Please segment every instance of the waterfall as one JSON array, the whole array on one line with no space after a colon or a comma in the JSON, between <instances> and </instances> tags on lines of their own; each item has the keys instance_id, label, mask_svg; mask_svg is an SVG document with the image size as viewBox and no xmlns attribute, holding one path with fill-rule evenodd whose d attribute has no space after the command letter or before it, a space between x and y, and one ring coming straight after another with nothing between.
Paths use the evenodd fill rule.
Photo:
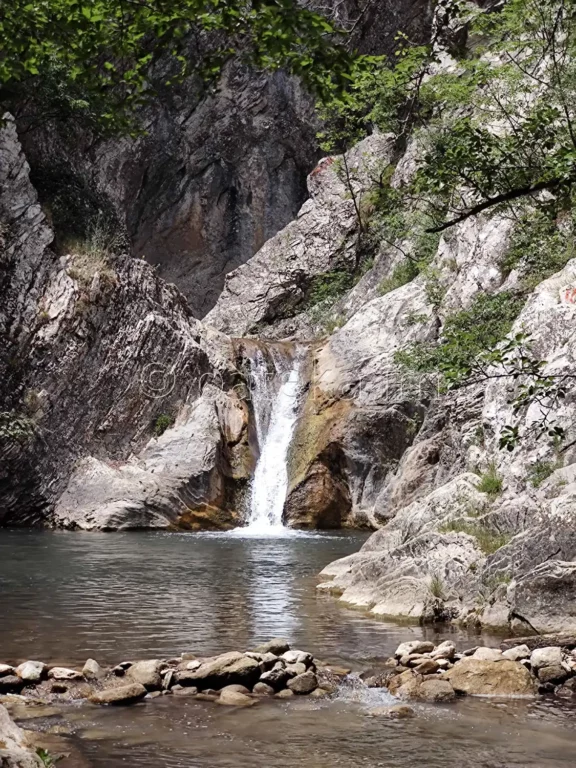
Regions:
<instances>
[{"instance_id":1,"label":"waterfall","mask_svg":"<svg viewBox=\"0 0 576 768\"><path fill-rule=\"evenodd\" d=\"M254 474L248 519L248 529L255 533L272 533L282 529L282 514L288 486L287 456L297 418L300 390L300 379L301 357L297 352L292 360L271 349L276 374L271 376L263 354L259 349L251 360L252 396L260 454Z\"/></svg>"}]
</instances>

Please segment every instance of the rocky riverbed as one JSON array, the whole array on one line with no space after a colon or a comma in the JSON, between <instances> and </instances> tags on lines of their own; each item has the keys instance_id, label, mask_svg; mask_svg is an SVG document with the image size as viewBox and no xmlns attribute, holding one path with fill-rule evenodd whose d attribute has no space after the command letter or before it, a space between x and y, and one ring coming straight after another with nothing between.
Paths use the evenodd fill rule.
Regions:
<instances>
[{"instance_id":1,"label":"rocky riverbed","mask_svg":"<svg viewBox=\"0 0 576 768\"><path fill-rule=\"evenodd\" d=\"M287 699L300 696L323 698L335 693L352 670L321 661L306 651L291 648L286 640L275 638L249 652L234 651L207 658L186 652L177 658L128 661L106 668L93 659L88 659L82 669L48 665L40 661L28 660L16 666L0 663L0 692L6 700L16 696L36 702L55 704L79 700L101 705L126 705L167 695L190 697L223 705L249 707L266 698ZM500 648L477 647L460 650L449 639L437 645L429 641L417 640L401 643L393 656L354 676L355 682L368 688L384 688L401 701L450 702L463 695L528 697L553 693L564 698L576 698L576 635L555 635L503 641Z\"/></svg>"}]
</instances>

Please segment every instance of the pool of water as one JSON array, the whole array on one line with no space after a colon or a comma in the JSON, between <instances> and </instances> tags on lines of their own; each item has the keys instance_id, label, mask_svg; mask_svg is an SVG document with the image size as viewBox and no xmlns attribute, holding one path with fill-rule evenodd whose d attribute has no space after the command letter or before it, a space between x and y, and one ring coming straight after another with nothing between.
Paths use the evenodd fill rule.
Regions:
<instances>
[{"instance_id":1,"label":"pool of water","mask_svg":"<svg viewBox=\"0 0 576 768\"><path fill-rule=\"evenodd\" d=\"M450 628L399 627L346 608L328 596L316 593L317 574L329 561L357 550L365 538L362 534L324 534L261 538L238 535L139 533L100 534L36 531L0 531L0 661L15 662L26 658L81 664L89 655L106 664L129 658L168 657L186 650L203 655L247 648L278 635L326 660L346 662L357 671L390 654L400 641L413 637L452 637L461 648L479 641ZM448 707L418 706L415 720L391 722L367 716L371 709L392 700L386 692L347 686L333 700L268 701L248 710L234 710L208 703L173 697L144 702L132 708L107 709L84 704L67 707L55 718L40 717L26 724L44 730L60 720L73 731L75 745L90 768L273 768L291 765L307 768L404 768L457 766L461 768L552 768L575 765L576 733L573 708L545 702L464 700Z\"/></svg>"}]
</instances>

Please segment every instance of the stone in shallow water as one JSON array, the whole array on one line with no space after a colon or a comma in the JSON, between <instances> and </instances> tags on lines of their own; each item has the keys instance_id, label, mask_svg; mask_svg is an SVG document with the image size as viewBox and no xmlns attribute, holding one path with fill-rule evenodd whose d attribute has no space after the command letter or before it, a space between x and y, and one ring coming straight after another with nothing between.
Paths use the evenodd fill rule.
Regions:
<instances>
[{"instance_id":1,"label":"stone in shallow water","mask_svg":"<svg viewBox=\"0 0 576 768\"><path fill-rule=\"evenodd\" d=\"M288 664L294 664L298 663L303 664L307 667L312 663L312 655L308 653L302 651L296 650L291 650L282 654L281 658Z\"/></svg>"},{"instance_id":2,"label":"stone in shallow water","mask_svg":"<svg viewBox=\"0 0 576 768\"><path fill-rule=\"evenodd\" d=\"M479 647L474 653L471 658L486 661L497 661L501 660L503 656L501 650L487 647Z\"/></svg>"},{"instance_id":3,"label":"stone in shallow water","mask_svg":"<svg viewBox=\"0 0 576 768\"><path fill-rule=\"evenodd\" d=\"M46 666L43 662L35 661L26 661L18 666L15 671L18 676L19 677L27 682L39 682L43 676L46 668Z\"/></svg>"},{"instance_id":4,"label":"stone in shallow water","mask_svg":"<svg viewBox=\"0 0 576 768\"><path fill-rule=\"evenodd\" d=\"M455 645L450 641L444 641L435 648L433 652L431 652L431 657L436 660L442 659L446 659L450 660L454 658L456 651Z\"/></svg>"},{"instance_id":5,"label":"stone in shallow water","mask_svg":"<svg viewBox=\"0 0 576 768\"><path fill-rule=\"evenodd\" d=\"M89 658L85 663L82 672L83 677L87 680L97 680L101 679L105 676L105 672L96 660Z\"/></svg>"},{"instance_id":6,"label":"stone in shallow water","mask_svg":"<svg viewBox=\"0 0 576 768\"><path fill-rule=\"evenodd\" d=\"M268 685L278 691L278 690L282 689L290 678L290 674L284 667L280 666L262 674L259 681Z\"/></svg>"},{"instance_id":7,"label":"stone in shallow water","mask_svg":"<svg viewBox=\"0 0 576 768\"><path fill-rule=\"evenodd\" d=\"M568 672L560 665L550 665L552 666L540 667L537 674L538 680L542 683L553 683L558 684L564 681L568 676Z\"/></svg>"},{"instance_id":8,"label":"stone in shallow water","mask_svg":"<svg viewBox=\"0 0 576 768\"><path fill-rule=\"evenodd\" d=\"M134 703L144 698L148 693L145 687L139 683L132 683L134 684L120 686L115 688L109 688L93 693L89 698L93 703L102 704L127 705Z\"/></svg>"},{"instance_id":9,"label":"stone in shallow water","mask_svg":"<svg viewBox=\"0 0 576 768\"><path fill-rule=\"evenodd\" d=\"M302 663L292 663L294 664L287 663L285 669L292 677L303 674L307 671L306 665Z\"/></svg>"},{"instance_id":10,"label":"stone in shallow water","mask_svg":"<svg viewBox=\"0 0 576 768\"><path fill-rule=\"evenodd\" d=\"M420 654L434 652L434 644L430 642L415 640L416 641L411 641L400 644L396 650L395 656L398 657L408 656L412 654Z\"/></svg>"},{"instance_id":11,"label":"stone in shallow water","mask_svg":"<svg viewBox=\"0 0 576 768\"><path fill-rule=\"evenodd\" d=\"M8 693L17 692L21 690L26 683L19 677L15 675L6 675L0 678L0 693Z\"/></svg>"},{"instance_id":12,"label":"stone in shallow water","mask_svg":"<svg viewBox=\"0 0 576 768\"><path fill-rule=\"evenodd\" d=\"M68 668L60 667L54 667L49 670L48 675L49 679L60 680L77 680L82 679L83 675L79 671Z\"/></svg>"},{"instance_id":13,"label":"stone in shallow water","mask_svg":"<svg viewBox=\"0 0 576 768\"><path fill-rule=\"evenodd\" d=\"M238 652L227 653L206 661L196 670L178 672L176 676L177 682L186 685L194 685L200 689L213 688L219 689L230 684L241 684L251 688L258 680L261 674L258 662Z\"/></svg>"},{"instance_id":14,"label":"stone in shallow water","mask_svg":"<svg viewBox=\"0 0 576 768\"><path fill-rule=\"evenodd\" d=\"M12 675L16 672L12 666L6 664L0 663L0 677L3 677L8 675Z\"/></svg>"},{"instance_id":15,"label":"stone in shallow water","mask_svg":"<svg viewBox=\"0 0 576 768\"><path fill-rule=\"evenodd\" d=\"M439 679L425 679L420 685L418 689L416 698L422 701L434 703L442 703L454 700L456 696L454 689L448 681Z\"/></svg>"},{"instance_id":16,"label":"stone in shallow water","mask_svg":"<svg viewBox=\"0 0 576 768\"><path fill-rule=\"evenodd\" d=\"M373 709L368 712L368 716L375 717L381 717L389 719L406 719L415 717L415 711L410 707L406 705L394 705L392 706L384 706Z\"/></svg>"},{"instance_id":17,"label":"stone in shallow water","mask_svg":"<svg viewBox=\"0 0 576 768\"><path fill-rule=\"evenodd\" d=\"M177 696L194 696L198 694L198 689L194 687L189 687L185 688L177 686L172 689L172 693ZM165 694L168 691L164 691Z\"/></svg>"},{"instance_id":18,"label":"stone in shallow water","mask_svg":"<svg viewBox=\"0 0 576 768\"><path fill-rule=\"evenodd\" d=\"M255 648L254 651L262 654L271 653L278 656L290 650L290 644L285 639L279 638L275 638Z\"/></svg>"},{"instance_id":19,"label":"stone in shallow water","mask_svg":"<svg viewBox=\"0 0 576 768\"><path fill-rule=\"evenodd\" d=\"M424 675L429 675L435 673L440 669L439 665L437 661L432 659L426 659L423 661L414 668L416 673Z\"/></svg>"},{"instance_id":20,"label":"stone in shallow water","mask_svg":"<svg viewBox=\"0 0 576 768\"><path fill-rule=\"evenodd\" d=\"M530 656L530 663L534 671L546 666L557 666L562 664L562 651L560 647L554 646L535 649Z\"/></svg>"},{"instance_id":21,"label":"stone in shallow water","mask_svg":"<svg viewBox=\"0 0 576 768\"><path fill-rule=\"evenodd\" d=\"M271 696L275 694L274 688L262 682L258 682L253 689L253 693L262 696Z\"/></svg>"},{"instance_id":22,"label":"stone in shallow water","mask_svg":"<svg viewBox=\"0 0 576 768\"><path fill-rule=\"evenodd\" d=\"M220 694L225 691L231 691L244 694L245 695L249 695L251 691L243 685L235 684L225 686L225 687L221 689Z\"/></svg>"},{"instance_id":23,"label":"stone in shallow water","mask_svg":"<svg viewBox=\"0 0 576 768\"><path fill-rule=\"evenodd\" d=\"M276 698L285 699L295 696L295 692L289 689L285 689L280 691L275 695Z\"/></svg>"},{"instance_id":24,"label":"stone in shallow water","mask_svg":"<svg viewBox=\"0 0 576 768\"><path fill-rule=\"evenodd\" d=\"M235 690L231 690L232 686L228 686L222 690L220 696L217 700L219 704L230 706L248 707L254 705L256 701L243 693Z\"/></svg>"},{"instance_id":25,"label":"stone in shallow water","mask_svg":"<svg viewBox=\"0 0 576 768\"><path fill-rule=\"evenodd\" d=\"M520 663L507 660L495 661L486 661L466 657L458 662L447 672L443 673L445 678L451 683L456 692L474 695L516 696L529 696L534 695L534 684L530 672Z\"/></svg>"},{"instance_id":26,"label":"stone in shallow water","mask_svg":"<svg viewBox=\"0 0 576 768\"><path fill-rule=\"evenodd\" d=\"M149 691L161 688L162 680L160 671L161 667L161 662L158 659L139 661L130 666L126 673L126 677L145 686Z\"/></svg>"},{"instance_id":27,"label":"stone in shallow water","mask_svg":"<svg viewBox=\"0 0 576 768\"><path fill-rule=\"evenodd\" d=\"M519 645L504 651L502 654L503 658L514 661L520 661L529 658L531 654L531 652L527 645Z\"/></svg>"},{"instance_id":28,"label":"stone in shallow water","mask_svg":"<svg viewBox=\"0 0 576 768\"><path fill-rule=\"evenodd\" d=\"M309 694L318 687L318 683L316 675L313 672L309 671L299 675L288 681L287 685L290 690L297 694L302 695Z\"/></svg>"}]
</instances>

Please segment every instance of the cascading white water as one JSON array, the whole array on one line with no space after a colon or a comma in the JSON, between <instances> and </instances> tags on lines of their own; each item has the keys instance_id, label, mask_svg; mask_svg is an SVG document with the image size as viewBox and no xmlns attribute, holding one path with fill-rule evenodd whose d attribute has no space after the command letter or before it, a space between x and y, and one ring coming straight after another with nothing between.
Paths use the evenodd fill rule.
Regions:
<instances>
[{"instance_id":1,"label":"cascading white water","mask_svg":"<svg viewBox=\"0 0 576 768\"><path fill-rule=\"evenodd\" d=\"M249 532L267 534L283 530L282 515L288 483L287 456L298 414L301 360L297 353L291 362L274 355L276 374L271 380L264 357L259 350L251 361L253 381L252 395L260 453L253 480L249 515L247 520ZM279 379L279 388L274 388Z\"/></svg>"}]
</instances>

